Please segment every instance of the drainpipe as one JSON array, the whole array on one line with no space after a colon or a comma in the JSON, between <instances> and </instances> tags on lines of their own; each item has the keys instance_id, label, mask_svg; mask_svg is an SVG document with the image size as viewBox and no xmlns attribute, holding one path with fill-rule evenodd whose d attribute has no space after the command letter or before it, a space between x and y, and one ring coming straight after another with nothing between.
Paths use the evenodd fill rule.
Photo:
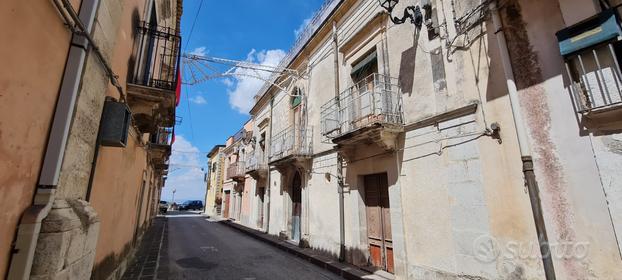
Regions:
<instances>
[{"instance_id":1,"label":"drainpipe","mask_svg":"<svg viewBox=\"0 0 622 280\"><path fill-rule=\"evenodd\" d=\"M517 89L514 79L514 76L502 24L497 7L496 1L491 1L489 8L491 12L492 19L505 75L512 113L517 135L523 168L524 179L529 193L532 211L538 237L539 245L546 277L547 280L556 280L555 273L547 235L539 193L539 188L536 179L529 141L521 112Z\"/></svg>"},{"instance_id":2,"label":"drainpipe","mask_svg":"<svg viewBox=\"0 0 622 280\"><path fill-rule=\"evenodd\" d=\"M344 192L345 184L343 176L343 158L340 152L338 150L337 155L337 175L339 199L339 208L340 230L340 248L338 260L341 262L345 261L346 250L345 245L345 221L344 198ZM339 83L339 77L338 38L337 31L336 22L333 22L332 30L333 36L334 65L335 89L335 101L337 106L338 112L340 108L339 91L340 88Z\"/></svg>"},{"instance_id":3,"label":"drainpipe","mask_svg":"<svg viewBox=\"0 0 622 280\"><path fill-rule=\"evenodd\" d=\"M6 279L29 279L42 221L49 213L53 204L68 136L73 115L74 107L89 46L87 39L83 36L73 35L64 71L51 129L49 136L38 184L32 204L23 214L21 218L12 252L10 267ZM91 31L99 3L99 0L83 0L78 17L84 23L85 29ZM64 15L64 12L55 0L54 2L59 12ZM65 11L67 7L68 3L65 3Z\"/></svg>"},{"instance_id":4,"label":"drainpipe","mask_svg":"<svg viewBox=\"0 0 622 280\"><path fill-rule=\"evenodd\" d=\"M270 206L271 196L270 198L271 192L271 170L269 163L269 159L271 151L272 136L273 122L273 115L274 97L271 93L270 100L270 111L269 115L270 121L270 127L268 131L268 136L266 140L270 139L266 148L267 154L267 163L268 171L267 178L266 195L265 193L266 199L266 220L265 218L266 226L266 233L269 233L270 221Z\"/></svg>"}]
</instances>

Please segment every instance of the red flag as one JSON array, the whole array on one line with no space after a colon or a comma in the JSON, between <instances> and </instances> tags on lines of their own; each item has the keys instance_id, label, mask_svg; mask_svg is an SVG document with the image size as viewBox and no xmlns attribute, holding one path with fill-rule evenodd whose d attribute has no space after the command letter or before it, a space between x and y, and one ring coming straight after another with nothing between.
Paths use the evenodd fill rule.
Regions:
<instances>
[{"instance_id":1,"label":"red flag","mask_svg":"<svg viewBox=\"0 0 622 280\"><path fill-rule=\"evenodd\" d=\"M171 147L175 141L175 130L173 126L173 128L171 140Z\"/></svg>"},{"instance_id":2,"label":"red flag","mask_svg":"<svg viewBox=\"0 0 622 280\"><path fill-rule=\"evenodd\" d=\"M175 104L177 107L180 101L181 93L182 76L181 75L181 67L178 67L177 78L176 93L176 104Z\"/></svg>"}]
</instances>

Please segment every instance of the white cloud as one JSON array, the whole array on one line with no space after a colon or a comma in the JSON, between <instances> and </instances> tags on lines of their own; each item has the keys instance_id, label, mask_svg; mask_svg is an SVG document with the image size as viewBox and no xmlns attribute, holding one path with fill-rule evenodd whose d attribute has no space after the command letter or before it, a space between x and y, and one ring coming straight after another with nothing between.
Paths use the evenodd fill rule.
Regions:
<instances>
[{"instance_id":1,"label":"white cloud","mask_svg":"<svg viewBox=\"0 0 622 280\"><path fill-rule=\"evenodd\" d=\"M172 153L169 162L169 174L162 192L162 200L171 201L172 197L172 191L176 189L175 197L175 201L179 203L185 200L194 199L204 200L206 187L204 180L204 171L200 169L204 166L205 157L200 152L198 148L193 145L184 137L178 134L172 147Z\"/></svg>"},{"instance_id":2,"label":"white cloud","mask_svg":"<svg viewBox=\"0 0 622 280\"><path fill-rule=\"evenodd\" d=\"M228 87L232 87L234 85L234 81L230 79L223 79L223 84L224 84Z\"/></svg>"},{"instance_id":3,"label":"white cloud","mask_svg":"<svg viewBox=\"0 0 622 280\"><path fill-rule=\"evenodd\" d=\"M312 19L310 16L309 18L308 18L304 20L303 21L299 27L294 30L295 37L297 38L305 29Z\"/></svg>"},{"instance_id":4,"label":"white cloud","mask_svg":"<svg viewBox=\"0 0 622 280\"><path fill-rule=\"evenodd\" d=\"M206 52L206 47L204 46L196 48L191 52L190 53L191 55L202 56L206 56L209 51Z\"/></svg>"},{"instance_id":5,"label":"white cloud","mask_svg":"<svg viewBox=\"0 0 622 280\"><path fill-rule=\"evenodd\" d=\"M232 108L243 114L248 114L254 102L254 97L264 84L263 80L253 77L245 76L250 75L254 76L259 75L264 79L269 78L271 73L263 71L255 71L248 69L239 68L235 70L235 81L224 82L225 84L230 83L228 92L229 98L229 102ZM282 50L278 49L272 50L265 50L257 51L254 49L249 52L247 56L247 61L269 66L277 66L280 61L285 57L286 53Z\"/></svg>"},{"instance_id":6,"label":"white cloud","mask_svg":"<svg viewBox=\"0 0 622 280\"><path fill-rule=\"evenodd\" d=\"M199 95L196 96L191 98L190 97L190 101L195 104L202 105L207 103L207 101L203 96Z\"/></svg>"}]
</instances>

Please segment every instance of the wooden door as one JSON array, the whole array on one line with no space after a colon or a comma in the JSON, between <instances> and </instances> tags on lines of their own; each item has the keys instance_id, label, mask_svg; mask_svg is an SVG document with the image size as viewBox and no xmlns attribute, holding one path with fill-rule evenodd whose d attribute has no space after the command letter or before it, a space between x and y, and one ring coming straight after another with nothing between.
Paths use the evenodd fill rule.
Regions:
<instances>
[{"instance_id":1,"label":"wooden door","mask_svg":"<svg viewBox=\"0 0 622 280\"><path fill-rule=\"evenodd\" d=\"M228 191L226 191L224 197L225 195L225 199L223 215L224 218L229 218L229 214L230 198L230 192Z\"/></svg>"},{"instance_id":2,"label":"wooden door","mask_svg":"<svg viewBox=\"0 0 622 280\"><path fill-rule=\"evenodd\" d=\"M386 271L393 273L394 268L393 261L393 247L392 243L390 211L388 188L388 182L386 173L370 175L364 176L365 199L366 206L367 224L368 242L370 257L369 263L373 266Z\"/></svg>"}]
</instances>

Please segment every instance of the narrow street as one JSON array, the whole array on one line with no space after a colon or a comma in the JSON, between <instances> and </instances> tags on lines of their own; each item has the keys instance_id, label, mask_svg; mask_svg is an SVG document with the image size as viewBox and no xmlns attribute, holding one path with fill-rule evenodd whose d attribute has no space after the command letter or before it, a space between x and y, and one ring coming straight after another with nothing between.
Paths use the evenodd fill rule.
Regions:
<instances>
[{"instance_id":1,"label":"narrow street","mask_svg":"<svg viewBox=\"0 0 622 280\"><path fill-rule=\"evenodd\" d=\"M203 215L171 212L165 217L160 217L154 220L154 224L146 235L136 256L124 275L122 279L280 279L341 279L337 275L237 231L225 225L215 222L208 221Z\"/></svg>"}]
</instances>

